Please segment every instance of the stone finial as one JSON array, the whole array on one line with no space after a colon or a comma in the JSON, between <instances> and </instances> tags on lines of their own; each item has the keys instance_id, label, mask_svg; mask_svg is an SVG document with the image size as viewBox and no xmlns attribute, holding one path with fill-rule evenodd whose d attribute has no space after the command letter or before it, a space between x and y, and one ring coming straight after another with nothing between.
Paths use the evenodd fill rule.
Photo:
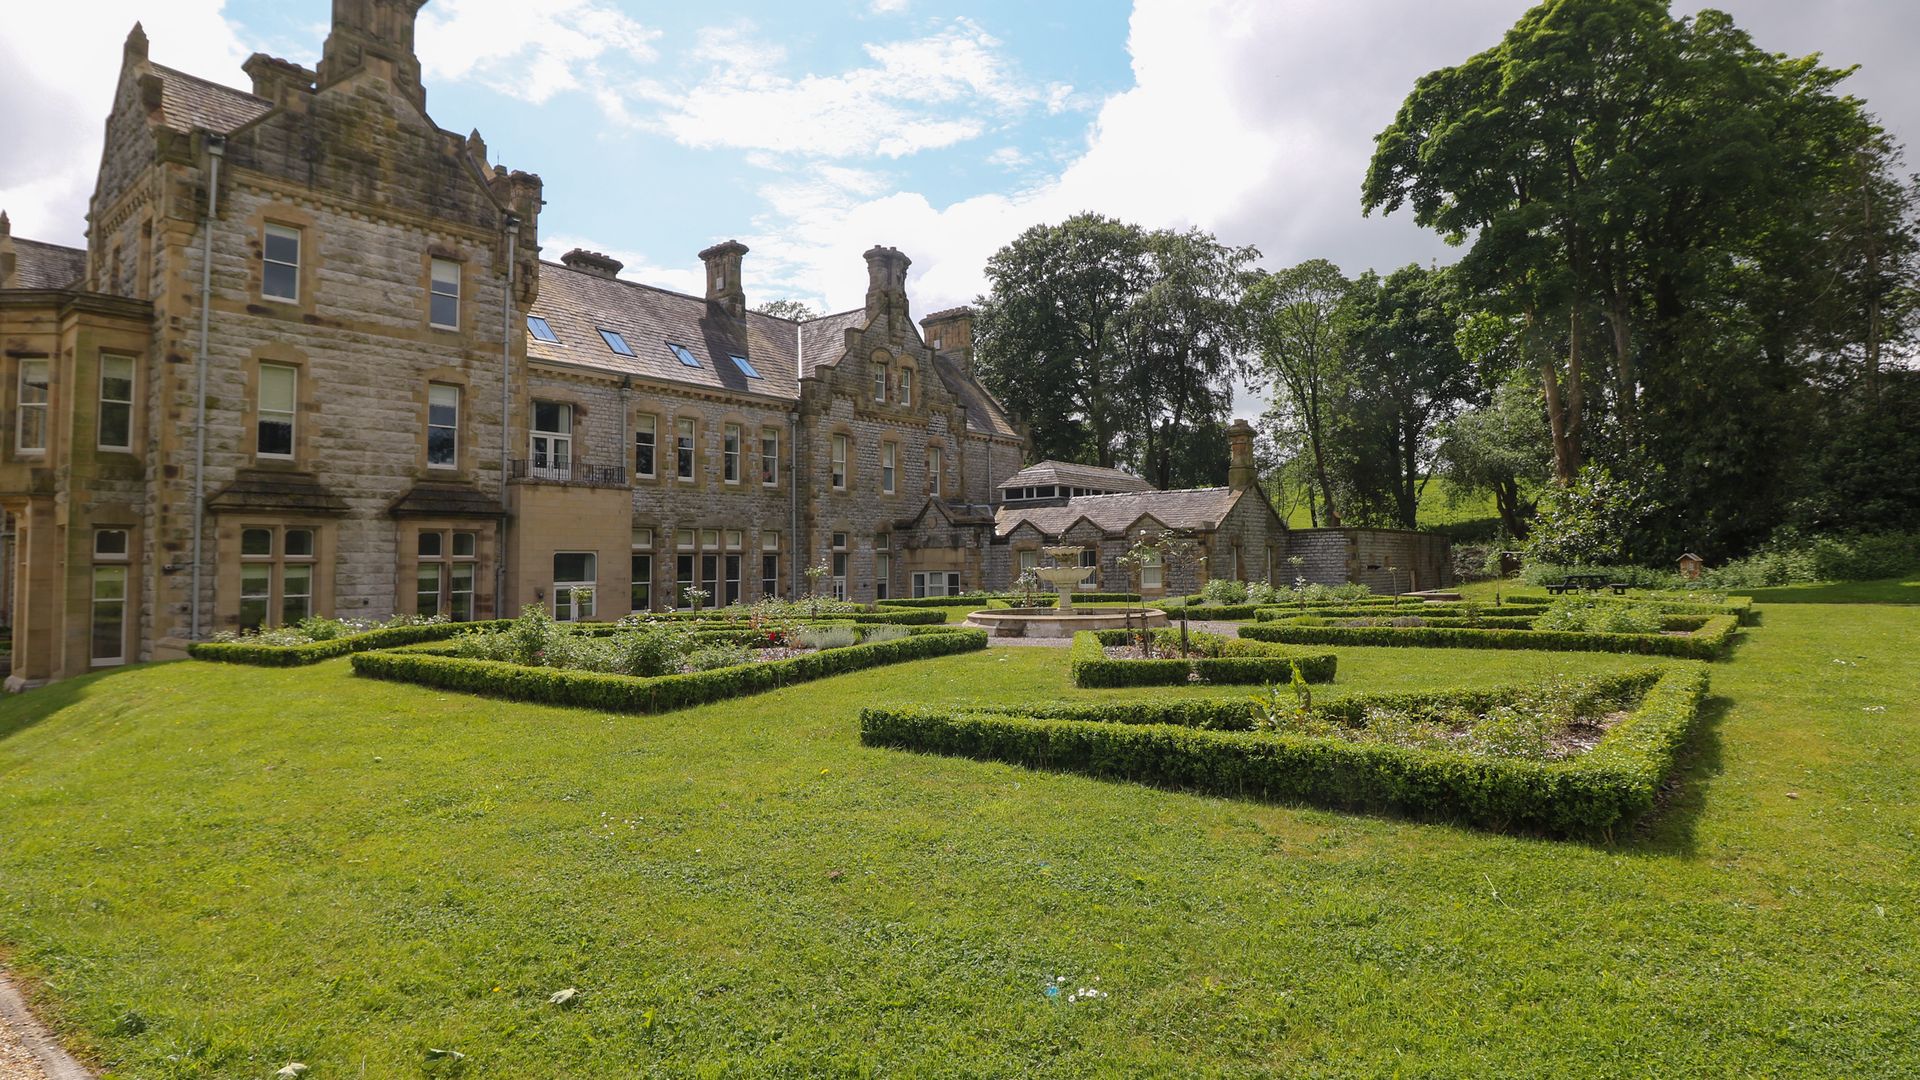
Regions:
<instances>
[{"instance_id":1,"label":"stone finial","mask_svg":"<svg viewBox=\"0 0 1920 1080\"><path fill-rule=\"evenodd\" d=\"M488 147L478 128L473 128L466 140L469 151L474 161L485 170L488 160Z\"/></svg>"},{"instance_id":2,"label":"stone finial","mask_svg":"<svg viewBox=\"0 0 1920 1080\"><path fill-rule=\"evenodd\" d=\"M123 47L125 57L144 60L149 56L149 41L141 23L136 21L126 39Z\"/></svg>"},{"instance_id":3,"label":"stone finial","mask_svg":"<svg viewBox=\"0 0 1920 1080\"><path fill-rule=\"evenodd\" d=\"M705 263L707 282L706 297L709 302L721 305L734 319L744 319L746 308L741 273L743 256L750 250L736 240L730 239L701 251L697 256Z\"/></svg>"},{"instance_id":4,"label":"stone finial","mask_svg":"<svg viewBox=\"0 0 1920 1080\"><path fill-rule=\"evenodd\" d=\"M1227 428L1230 456L1228 479L1229 490L1237 492L1250 490L1257 486L1258 480L1257 471L1254 461L1254 430L1245 419L1237 419Z\"/></svg>"},{"instance_id":5,"label":"stone finial","mask_svg":"<svg viewBox=\"0 0 1920 1080\"><path fill-rule=\"evenodd\" d=\"M563 255L560 261L569 268L580 272L607 279L615 279L624 265L621 261L601 253L576 248Z\"/></svg>"}]
</instances>

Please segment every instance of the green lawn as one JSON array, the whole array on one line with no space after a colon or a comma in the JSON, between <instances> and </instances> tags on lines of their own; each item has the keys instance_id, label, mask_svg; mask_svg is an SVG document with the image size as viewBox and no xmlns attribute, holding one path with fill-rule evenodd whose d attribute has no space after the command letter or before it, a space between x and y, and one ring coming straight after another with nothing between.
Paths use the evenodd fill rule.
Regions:
<instances>
[{"instance_id":1,"label":"green lawn","mask_svg":"<svg viewBox=\"0 0 1920 1080\"><path fill-rule=\"evenodd\" d=\"M1911 1075L1920 1071L1920 714L1920 614L1902 607L1777 604L1713 676L1708 721L1665 813L1611 848L1188 795L992 764L861 748L853 714L861 702L1103 699L1142 692L1072 690L1064 650L1004 649L866 671L758 697L648 718L525 706L352 678L343 660L287 671L192 663L133 668L0 702L0 937L44 1013L70 1042L125 1077L266 1076L292 1059L312 1065L309 1077L899 1074L1006 1075ZM1490 684L1648 663L1640 656L1340 648L1340 692ZM564 986L581 991L570 1009L546 1001ZM1080 986L1109 996L1069 1003Z\"/></svg>"}]
</instances>

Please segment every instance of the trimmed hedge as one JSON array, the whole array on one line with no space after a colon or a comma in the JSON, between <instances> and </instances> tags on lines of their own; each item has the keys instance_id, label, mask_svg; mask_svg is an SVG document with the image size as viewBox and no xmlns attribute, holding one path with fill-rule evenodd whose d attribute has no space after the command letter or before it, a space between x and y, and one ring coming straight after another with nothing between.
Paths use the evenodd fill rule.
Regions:
<instances>
[{"instance_id":1,"label":"trimmed hedge","mask_svg":"<svg viewBox=\"0 0 1920 1080\"><path fill-rule=\"evenodd\" d=\"M870 667L984 649L988 641L985 631L945 626L940 631L913 635L895 641L851 646L781 660L650 678L525 666L510 663L393 651L360 652L351 657L355 673L365 676L510 699L631 713L662 712L774 689Z\"/></svg>"},{"instance_id":2,"label":"trimmed hedge","mask_svg":"<svg viewBox=\"0 0 1920 1080\"><path fill-rule=\"evenodd\" d=\"M1207 683L1235 685L1289 683L1296 663L1309 683L1334 682L1338 660L1334 654L1297 651L1254 642L1230 641L1227 649L1236 655L1189 659L1110 659L1104 651L1107 646L1126 644L1132 636L1125 630L1076 632L1069 654L1070 668L1075 685L1083 688L1185 685L1195 672ZM1177 632L1161 631L1159 642L1177 642Z\"/></svg>"},{"instance_id":3,"label":"trimmed hedge","mask_svg":"<svg viewBox=\"0 0 1920 1080\"><path fill-rule=\"evenodd\" d=\"M1410 627L1358 627L1302 626L1270 622L1241 627L1239 635L1254 640L1292 644L1503 649L1530 649L1552 651L1598 651L1671 656L1712 661L1722 655L1738 626L1738 619L1731 615L1708 616L1703 625L1684 636L1428 626Z\"/></svg>"},{"instance_id":4,"label":"trimmed hedge","mask_svg":"<svg viewBox=\"0 0 1920 1080\"><path fill-rule=\"evenodd\" d=\"M499 629L511 624L508 620L485 621L389 627L297 646L271 646L242 642L199 642L189 646L188 655L197 660L267 666L300 666L367 650L390 648L424 642L442 641L474 628Z\"/></svg>"},{"instance_id":5,"label":"trimmed hedge","mask_svg":"<svg viewBox=\"0 0 1920 1080\"><path fill-rule=\"evenodd\" d=\"M1395 812L1422 818L1570 836L1603 835L1649 811L1697 720L1708 681L1703 665L1689 664L1659 672L1633 711L1614 725L1596 747L1572 759L1544 762L1341 740L1221 729L1228 703L1130 703L1070 707L1036 715L918 709L867 708L859 716L864 744L963 756L1225 796ZM1497 701L1503 694L1495 691L1481 700Z\"/></svg>"},{"instance_id":6,"label":"trimmed hedge","mask_svg":"<svg viewBox=\"0 0 1920 1080\"><path fill-rule=\"evenodd\" d=\"M1543 594L1516 594L1508 598L1511 602L1544 606L1567 599L1577 599L1609 603L1653 606L1662 613L1711 615L1726 614L1738 616L1742 624L1750 625L1757 622L1757 613L1751 597L1729 596L1724 603L1707 603L1651 597L1635 597L1588 593L1571 593L1564 597L1556 597Z\"/></svg>"},{"instance_id":7,"label":"trimmed hedge","mask_svg":"<svg viewBox=\"0 0 1920 1080\"><path fill-rule=\"evenodd\" d=\"M1201 603L1187 604L1177 601L1161 601L1150 606L1167 612L1170 618L1176 621L1183 615L1190 620L1240 621L1254 619L1257 613L1268 605L1245 604L1227 605L1216 605Z\"/></svg>"},{"instance_id":8,"label":"trimmed hedge","mask_svg":"<svg viewBox=\"0 0 1920 1080\"><path fill-rule=\"evenodd\" d=\"M884 605L877 611L827 612L815 618L796 613L794 619L804 624L815 625L832 622L873 624L922 625L945 624L945 613L938 610L916 609L886 610ZM738 613L726 608L689 611L652 612L644 614L646 618L679 621L710 622L738 624L744 621Z\"/></svg>"}]
</instances>

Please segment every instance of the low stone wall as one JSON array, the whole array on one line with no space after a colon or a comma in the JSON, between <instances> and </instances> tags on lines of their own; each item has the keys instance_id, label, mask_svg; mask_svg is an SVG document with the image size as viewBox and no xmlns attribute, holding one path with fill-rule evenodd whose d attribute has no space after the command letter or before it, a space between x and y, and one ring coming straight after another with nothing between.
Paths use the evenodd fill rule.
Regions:
<instances>
[{"instance_id":1,"label":"low stone wall","mask_svg":"<svg viewBox=\"0 0 1920 1080\"><path fill-rule=\"evenodd\" d=\"M1454 584L1450 541L1445 535L1407 530L1348 528L1293 529L1288 533L1289 556L1306 560L1300 572L1310 583L1332 585L1358 582L1381 594L1447 587Z\"/></svg>"}]
</instances>

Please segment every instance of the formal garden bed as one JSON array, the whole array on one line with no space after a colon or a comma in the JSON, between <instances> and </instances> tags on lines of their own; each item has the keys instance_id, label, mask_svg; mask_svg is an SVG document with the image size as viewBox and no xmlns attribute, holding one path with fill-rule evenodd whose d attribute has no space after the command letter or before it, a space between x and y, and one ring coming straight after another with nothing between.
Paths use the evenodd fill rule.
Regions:
<instances>
[{"instance_id":1,"label":"formal garden bed","mask_svg":"<svg viewBox=\"0 0 1920 1080\"><path fill-rule=\"evenodd\" d=\"M1602 836L1649 811L1696 719L1708 683L1704 665L1689 664L1490 691L1356 696L1316 705L1305 687L1275 688L1251 701L1185 700L966 709L868 708L861 712L861 739L868 745L980 758L1225 796L1388 811L1424 818L1564 836Z\"/></svg>"},{"instance_id":2,"label":"formal garden bed","mask_svg":"<svg viewBox=\"0 0 1920 1080\"><path fill-rule=\"evenodd\" d=\"M1258 623L1240 628L1241 638L1291 644L1621 652L1709 660L1723 656L1741 623L1736 614L1668 613L1652 605L1622 603L1594 598L1557 601L1535 615L1492 614L1484 607L1466 613L1459 604L1416 612L1396 610L1382 615L1360 610L1328 613L1262 612Z\"/></svg>"},{"instance_id":3,"label":"formal garden bed","mask_svg":"<svg viewBox=\"0 0 1920 1080\"><path fill-rule=\"evenodd\" d=\"M1178 629L1168 628L1149 633L1124 630L1086 631L1075 634L1068 661L1075 686L1083 687L1123 687L1210 684L1234 685L1303 682L1326 683L1334 681L1338 659L1330 652L1302 650L1273 644L1196 632L1187 634L1184 643Z\"/></svg>"},{"instance_id":4,"label":"formal garden bed","mask_svg":"<svg viewBox=\"0 0 1920 1080\"><path fill-rule=\"evenodd\" d=\"M294 666L310 664L360 651L439 641L479 628L494 628L506 625L505 621L454 623L438 617L426 618L399 616L381 622L310 617L294 626L240 634L222 633L210 641L191 644L188 655L199 660L270 666Z\"/></svg>"},{"instance_id":5,"label":"formal garden bed","mask_svg":"<svg viewBox=\"0 0 1920 1080\"><path fill-rule=\"evenodd\" d=\"M364 676L521 700L638 713L659 712L763 691L881 665L981 649L986 646L986 633L960 627L790 622L717 626L713 622L633 617L613 625L581 626L554 622L542 607L529 606L516 621L461 634L438 647L356 652L352 669Z\"/></svg>"}]
</instances>

